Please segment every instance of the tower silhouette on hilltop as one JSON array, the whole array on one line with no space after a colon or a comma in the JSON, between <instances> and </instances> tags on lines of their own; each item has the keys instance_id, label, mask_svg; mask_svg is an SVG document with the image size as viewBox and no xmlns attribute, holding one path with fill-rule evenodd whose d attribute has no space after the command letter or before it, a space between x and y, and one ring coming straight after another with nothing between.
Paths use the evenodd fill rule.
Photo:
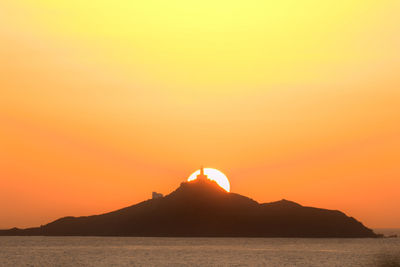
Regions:
<instances>
[{"instance_id":1,"label":"tower silhouette on hilltop","mask_svg":"<svg viewBox=\"0 0 400 267\"><path fill-rule=\"evenodd\" d=\"M204 168L202 165L200 169L200 173L201 174L197 175L197 179L200 180L204 181L208 179L208 176L204 174Z\"/></svg>"}]
</instances>

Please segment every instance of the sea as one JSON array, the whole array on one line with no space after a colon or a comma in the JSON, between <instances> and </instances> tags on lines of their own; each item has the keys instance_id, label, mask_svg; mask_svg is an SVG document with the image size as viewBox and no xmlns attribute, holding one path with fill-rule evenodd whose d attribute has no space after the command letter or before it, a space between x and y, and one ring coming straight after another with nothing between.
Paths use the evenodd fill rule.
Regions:
<instances>
[{"instance_id":1,"label":"sea","mask_svg":"<svg viewBox=\"0 0 400 267\"><path fill-rule=\"evenodd\" d=\"M191 238L155 238L133 237L0 237L0 266L322 266L326 267L337 266L361 266L400 267L400 238L344 238L340 239L330 238Z\"/></svg>"}]
</instances>

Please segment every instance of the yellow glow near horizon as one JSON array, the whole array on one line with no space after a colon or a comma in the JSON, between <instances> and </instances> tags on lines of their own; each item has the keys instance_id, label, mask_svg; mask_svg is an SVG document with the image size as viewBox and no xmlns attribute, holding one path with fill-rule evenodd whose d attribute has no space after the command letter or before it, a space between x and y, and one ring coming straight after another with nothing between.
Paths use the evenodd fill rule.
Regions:
<instances>
[{"instance_id":1,"label":"yellow glow near horizon","mask_svg":"<svg viewBox=\"0 0 400 267\"><path fill-rule=\"evenodd\" d=\"M218 170L213 168L204 168L204 174L208 176L208 179L215 181L219 186L228 192L230 192L230 184L228 179L225 174ZM200 173L200 169L190 175L187 181L189 181L189 182L197 179L197 177Z\"/></svg>"}]
</instances>

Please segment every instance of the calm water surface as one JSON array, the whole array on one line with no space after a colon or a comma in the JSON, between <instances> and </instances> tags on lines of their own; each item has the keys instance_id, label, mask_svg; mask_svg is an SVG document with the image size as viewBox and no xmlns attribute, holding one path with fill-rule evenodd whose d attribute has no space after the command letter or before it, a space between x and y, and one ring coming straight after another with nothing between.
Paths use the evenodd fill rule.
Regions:
<instances>
[{"instance_id":1,"label":"calm water surface","mask_svg":"<svg viewBox=\"0 0 400 267\"><path fill-rule=\"evenodd\" d=\"M97 237L0 237L0 266L188 266L326 266L400 266L400 238L380 239L291 239L269 238L171 238Z\"/></svg>"}]
</instances>

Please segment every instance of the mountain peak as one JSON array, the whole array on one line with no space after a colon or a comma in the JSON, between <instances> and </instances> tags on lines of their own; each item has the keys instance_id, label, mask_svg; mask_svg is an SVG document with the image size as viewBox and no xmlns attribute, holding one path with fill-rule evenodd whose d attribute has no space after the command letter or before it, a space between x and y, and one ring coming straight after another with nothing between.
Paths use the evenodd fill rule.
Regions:
<instances>
[{"instance_id":1,"label":"mountain peak","mask_svg":"<svg viewBox=\"0 0 400 267\"><path fill-rule=\"evenodd\" d=\"M180 205L181 201L183 203L210 203L207 205L213 205L214 202L217 205L222 202L229 197L230 193L226 191L218 185L215 181L207 179L198 179L186 182L182 182L178 188L174 191L164 197L166 200L173 201L176 205Z\"/></svg>"},{"instance_id":2,"label":"mountain peak","mask_svg":"<svg viewBox=\"0 0 400 267\"><path fill-rule=\"evenodd\" d=\"M197 179L192 181L186 182L182 182L180 186L178 187L176 191L189 191L193 193L197 192L200 193L208 194L219 193L223 193L228 194L228 192L217 184L218 183L214 181L209 179Z\"/></svg>"},{"instance_id":3,"label":"mountain peak","mask_svg":"<svg viewBox=\"0 0 400 267\"><path fill-rule=\"evenodd\" d=\"M295 202L289 200L283 199L278 201L267 203L261 204L264 206L272 207L285 208L294 208L301 207L303 206Z\"/></svg>"}]
</instances>

